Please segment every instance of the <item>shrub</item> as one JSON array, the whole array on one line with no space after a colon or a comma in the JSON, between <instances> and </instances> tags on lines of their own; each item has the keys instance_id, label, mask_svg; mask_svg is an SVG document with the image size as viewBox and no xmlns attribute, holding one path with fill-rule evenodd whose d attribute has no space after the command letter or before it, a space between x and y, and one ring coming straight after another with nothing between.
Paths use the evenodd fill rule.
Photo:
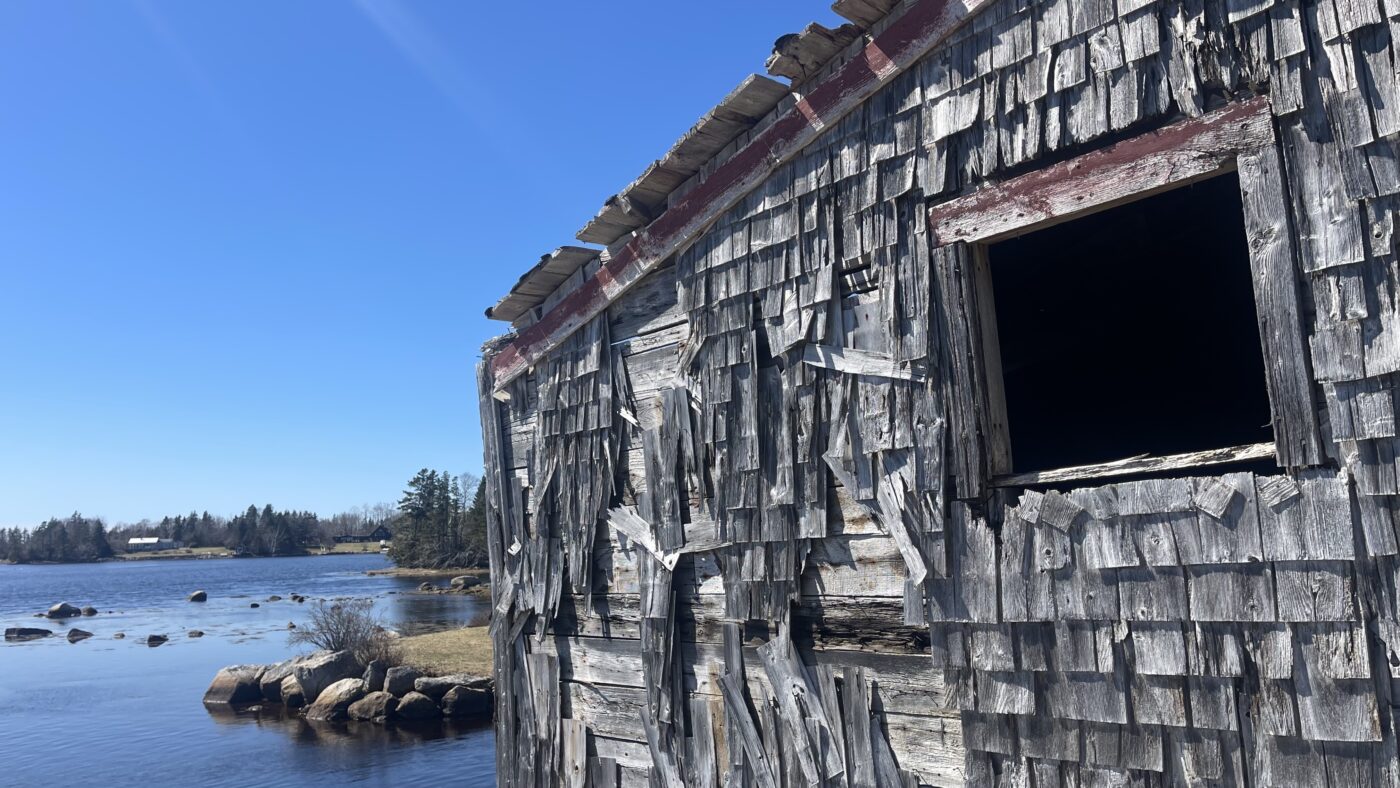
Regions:
<instances>
[{"instance_id":1,"label":"shrub","mask_svg":"<svg viewBox=\"0 0 1400 788\"><path fill-rule=\"evenodd\" d=\"M330 651L349 651L362 666L378 659L387 666L397 666L402 660L401 650L394 636L386 630L378 616L373 613L373 600L360 599L331 603L319 602L312 608L309 622L289 635L292 645L308 644Z\"/></svg>"}]
</instances>

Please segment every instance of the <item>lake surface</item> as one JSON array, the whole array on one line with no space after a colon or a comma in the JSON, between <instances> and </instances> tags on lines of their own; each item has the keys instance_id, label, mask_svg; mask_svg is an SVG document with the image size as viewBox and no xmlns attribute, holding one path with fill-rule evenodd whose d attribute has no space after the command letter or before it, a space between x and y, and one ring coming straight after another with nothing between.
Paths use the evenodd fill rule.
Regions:
<instances>
[{"instance_id":1,"label":"lake surface","mask_svg":"<svg viewBox=\"0 0 1400 788\"><path fill-rule=\"evenodd\" d=\"M200 701L217 669L229 664L277 662L298 653L287 641L289 621L302 626L310 605L284 601L296 592L312 599L373 598L387 625L409 634L484 623L489 602L468 596L411 594L421 580L365 576L365 571L391 565L382 555L348 555L314 557L116 562L80 565L0 566L0 627L38 626L61 634L27 643L0 643L0 785L184 785L233 786L409 785L494 786L494 738L490 727L434 723L409 729L354 723L312 723L278 713L209 713ZM55 623L32 616L59 601L98 608L100 615ZM95 637L71 645L61 636L74 626L94 633ZM167 634L169 642L153 649L142 642L148 634ZM185 601L196 588L209 592L206 604ZM203 638L188 638L191 629L203 630Z\"/></svg>"}]
</instances>

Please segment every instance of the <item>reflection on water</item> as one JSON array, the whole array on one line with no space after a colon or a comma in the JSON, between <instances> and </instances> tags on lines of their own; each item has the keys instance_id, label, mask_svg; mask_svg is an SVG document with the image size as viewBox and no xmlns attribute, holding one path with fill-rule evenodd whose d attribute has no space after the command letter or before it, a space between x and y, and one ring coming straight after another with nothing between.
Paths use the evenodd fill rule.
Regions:
<instances>
[{"instance_id":1,"label":"reflection on water","mask_svg":"<svg viewBox=\"0 0 1400 788\"><path fill-rule=\"evenodd\" d=\"M369 596L388 625L408 635L486 622L490 601L470 596L416 594L417 579L364 575L366 570L387 566L385 558L373 554L279 559L143 562L53 566L0 566L0 627L39 626L59 634L28 643L0 643L0 737L5 755L0 785L211 785L306 786L438 784L484 786L495 784L492 730L445 721L399 728L362 723L311 724L272 705L251 712L210 715L200 701L216 670L228 664L278 662L296 652L288 643L289 622L302 627L314 601ZM102 613L73 622L47 622L32 616L58 601L95 605ZM73 625L94 633L94 637L72 644L62 636ZM209 591L206 604L185 601L196 588ZM171 638L157 649L144 644L152 633ZM289 601L293 592L310 597L306 605Z\"/></svg>"},{"instance_id":2,"label":"reflection on water","mask_svg":"<svg viewBox=\"0 0 1400 788\"><path fill-rule=\"evenodd\" d=\"M457 738L470 734L492 731L489 721L472 723L446 719L383 724L355 721L333 722L308 720L278 704L269 704L241 710L233 710L226 707L208 707L207 712L216 723L227 725L249 725L286 736L300 744L328 747L350 747L354 748L403 745Z\"/></svg>"}]
</instances>

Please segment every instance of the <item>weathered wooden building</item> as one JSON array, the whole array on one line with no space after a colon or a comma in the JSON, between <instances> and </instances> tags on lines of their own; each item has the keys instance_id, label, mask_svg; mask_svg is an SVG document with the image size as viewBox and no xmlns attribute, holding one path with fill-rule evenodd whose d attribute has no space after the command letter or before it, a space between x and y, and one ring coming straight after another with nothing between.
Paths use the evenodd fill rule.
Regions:
<instances>
[{"instance_id":1,"label":"weathered wooden building","mask_svg":"<svg viewBox=\"0 0 1400 788\"><path fill-rule=\"evenodd\" d=\"M816 786L1397 785L1394 677L1400 676L1400 453L1395 392L1400 366L1400 285L1394 224L1400 196L1400 1L1382 0L839 0L845 28L812 27L779 40L765 76L748 79L579 232L605 251L568 246L545 257L491 312L514 329L488 346L480 371L493 573L499 781L504 785Z\"/></svg>"}]
</instances>

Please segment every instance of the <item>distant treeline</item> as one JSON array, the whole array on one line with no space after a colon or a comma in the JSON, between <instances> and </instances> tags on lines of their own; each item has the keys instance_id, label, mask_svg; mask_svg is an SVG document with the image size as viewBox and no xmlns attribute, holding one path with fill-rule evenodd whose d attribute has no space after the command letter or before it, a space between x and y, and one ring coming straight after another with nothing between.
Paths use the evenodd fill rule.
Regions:
<instances>
[{"instance_id":1,"label":"distant treeline","mask_svg":"<svg viewBox=\"0 0 1400 788\"><path fill-rule=\"evenodd\" d=\"M391 527L395 533L388 553L397 566L419 568L470 567L484 566L487 561L484 482L469 475L456 477L449 473L423 469L411 479L399 503L399 514Z\"/></svg>"},{"instance_id":2,"label":"distant treeline","mask_svg":"<svg viewBox=\"0 0 1400 788\"><path fill-rule=\"evenodd\" d=\"M380 504L323 518L312 512L276 510L271 505L253 506L231 518L216 517L205 511L107 527L103 520L75 513L67 518L48 520L32 530L18 528L0 529L0 561L19 563L96 561L125 552L131 537L157 537L177 541L185 547L219 547L255 556L292 555L334 546L336 536L368 534L382 524L393 533L390 556L401 567L482 567L486 561L483 485L474 477L424 469L414 476L398 505ZM467 491L475 491L469 501Z\"/></svg>"}]
</instances>

